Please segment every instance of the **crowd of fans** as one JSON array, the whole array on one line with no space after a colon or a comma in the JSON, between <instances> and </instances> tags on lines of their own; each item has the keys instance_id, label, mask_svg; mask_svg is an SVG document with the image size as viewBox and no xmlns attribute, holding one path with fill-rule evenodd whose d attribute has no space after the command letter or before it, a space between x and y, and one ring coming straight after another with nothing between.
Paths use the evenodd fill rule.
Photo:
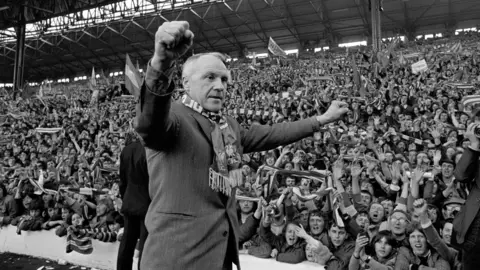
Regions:
<instances>
[{"instance_id":1,"label":"crowd of fans","mask_svg":"<svg viewBox=\"0 0 480 270\"><path fill-rule=\"evenodd\" d=\"M343 121L330 125L312 137L278 149L242 156L244 185L237 190L240 233L251 239L239 244L243 252L261 258L271 258L287 263L314 262L332 269L418 269L424 266L434 269L460 269L460 251L452 247L452 220L461 208L469 191L469 186L454 180L453 171L465 148L477 137L463 133L467 125L475 118L464 111L461 101L465 95L478 94L480 75L476 44L479 38L475 33L442 40L400 43L383 58L362 49L339 53L321 52L305 57L259 61L255 64L231 62L232 81L225 107L225 113L234 117L243 125L272 124L301 119L322 113L333 99L348 101L351 111ZM32 230L53 230L57 236L111 242L121 239L123 220L120 212L122 187L118 176L119 156L123 146L136 139L132 125L134 100L111 97L91 105L89 89L82 89L62 95L12 99L6 95L0 102L0 224L17 226L17 233ZM428 63L429 70L414 74L410 65L422 59ZM88 242L80 245L67 246L67 251L92 252ZM457 44L463 44L462 50L453 52L448 49Z\"/></svg>"}]
</instances>

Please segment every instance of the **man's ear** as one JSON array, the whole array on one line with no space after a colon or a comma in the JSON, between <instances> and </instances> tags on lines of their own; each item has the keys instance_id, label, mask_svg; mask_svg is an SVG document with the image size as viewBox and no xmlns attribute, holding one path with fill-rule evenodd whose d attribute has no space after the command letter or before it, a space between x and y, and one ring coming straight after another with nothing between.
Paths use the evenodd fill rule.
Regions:
<instances>
[{"instance_id":1,"label":"man's ear","mask_svg":"<svg viewBox=\"0 0 480 270\"><path fill-rule=\"evenodd\" d=\"M185 77L182 77L182 83L183 87L185 90L189 90L189 78L187 76L183 76Z\"/></svg>"}]
</instances>

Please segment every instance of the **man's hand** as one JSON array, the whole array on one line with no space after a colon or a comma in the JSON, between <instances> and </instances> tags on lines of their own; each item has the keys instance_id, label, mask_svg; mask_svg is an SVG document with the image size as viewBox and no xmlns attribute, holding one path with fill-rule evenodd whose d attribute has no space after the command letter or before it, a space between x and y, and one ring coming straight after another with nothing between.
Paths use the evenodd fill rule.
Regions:
<instances>
[{"instance_id":1,"label":"man's hand","mask_svg":"<svg viewBox=\"0 0 480 270\"><path fill-rule=\"evenodd\" d=\"M319 121L321 125L325 125L336 121L340 119L349 111L347 103L339 101L333 101L328 109L323 115L317 116L317 120Z\"/></svg>"},{"instance_id":2,"label":"man's hand","mask_svg":"<svg viewBox=\"0 0 480 270\"><path fill-rule=\"evenodd\" d=\"M414 201L413 205L415 214L419 216L426 215L427 213L427 202L423 199L418 199Z\"/></svg>"},{"instance_id":3,"label":"man's hand","mask_svg":"<svg viewBox=\"0 0 480 270\"><path fill-rule=\"evenodd\" d=\"M271 253L271 257L274 258L276 258L278 254L279 253L277 249L273 249Z\"/></svg>"},{"instance_id":4,"label":"man's hand","mask_svg":"<svg viewBox=\"0 0 480 270\"><path fill-rule=\"evenodd\" d=\"M473 123L468 126L466 131L464 135L464 137L470 141L471 143L470 147L474 149L479 149L480 145L480 142L476 135L474 134L474 130L477 125L476 123Z\"/></svg>"},{"instance_id":5,"label":"man's hand","mask_svg":"<svg viewBox=\"0 0 480 270\"><path fill-rule=\"evenodd\" d=\"M163 23L158 29L155 35L155 53L152 59L151 64L154 69L163 71L169 68L173 62L187 52L193 43L194 34L189 29L189 23L186 21L174 21Z\"/></svg>"}]
</instances>

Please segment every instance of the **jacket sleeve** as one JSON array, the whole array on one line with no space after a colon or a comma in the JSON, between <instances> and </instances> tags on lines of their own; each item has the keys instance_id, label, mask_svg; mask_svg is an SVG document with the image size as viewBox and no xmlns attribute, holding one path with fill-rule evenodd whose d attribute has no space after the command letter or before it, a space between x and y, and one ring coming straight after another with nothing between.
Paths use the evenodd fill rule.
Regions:
<instances>
[{"instance_id":1,"label":"jacket sleeve","mask_svg":"<svg viewBox=\"0 0 480 270\"><path fill-rule=\"evenodd\" d=\"M477 172L478 161L480 153L469 148L466 148L459 161L456 166L454 173L455 179L461 182L466 182L472 180L475 176Z\"/></svg>"},{"instance_id":2,"label":"jacket sleeve","mask_svg":"<svg viewBox=\"0 0 480 270\"><path fill-rule=\"evenodd\" d=\"M239 241L240 245L247 241L254 236L257 230L260 223L260 220L256 219L253 215L250 215L244 224L240 225Z\"/></svg>"},{"instance_id":3,"label":"jacket sleeve","mask_svg":"<svg viewBox=\"0 0 480 270\"><path fill-rule=\"evenodd\" d=\"M435 269L438 270L450 270L451 268L449 263L444 259L440 257L438 257L437 261L435 263Z\"/></svg>"},{"instance_id":4,"label":"jacket sleeve","mask_svg":"<svg viewBox=\"0 0 480 270\"><path fill-rule=\"evenodd\" d=\"M430 224L430 225L425 227L422 225L424 232L426 235L427 239L430 244L438 253L441 257L449 262L453 265L455 261L456 256L456 252L449 248L445 242L441 239L438 233L431 223Z\"/></svg>"},{"instance_id":5,"label":"jacket sleeve","mask_svg":"<svg viewBox=\"0 0 480 270\"><path fill-rule=\"evenodd\" d=\"M19 212L19 208L15 199L11 198L6 202L6 206L8 214L8 216L5 216L3 219L3 224L6 225L10 224L11 221L18 216L19 216L20 210Z\"/></svg>"},{"instance_id":6,"label":"jacket sleeve","mask_svg":"<svg viewBox=\"0 0 480 270\"><path fill-rule=\"evenodd\" d=\"M121 152L120 157L120 163L119 176L120 180L119 185L119 190L120 196L123 200L126 191L128 180L127 182L127 177L125 169L124 153L125 149Z\"/></svg>"},{"instance_id":7,"label":"jacket sleeve","mask_svg":"<svg viewBox=\"0 0 480 270\"><path fill-rule=\"evenodd\" d=\"M276 260L280 262L295 264L302 262L306 260L306 256L304 246L303 244L302 246L294 249L294 250L287 252L278 254Z\"/></svg>"},{"instance_id":8,"label":"jacket sleeve","mask_svg":"<svg viewBox=\"0 0 480 270\"><path fill-rule=\"evenodd\" d=\"M407 247L402 247L399 249L399 253L398 253L395 265L395 270L409 270L410 264L410 253Z\"/></svg>"},{"instance_id":9,"label":"jacket sleeve","mask_svg":"<svg viewBox=\"0 0 480 270\"><path fill-rule=\"evenodd\" d=\"M262 225L260 225L260 235L263 240L272 246L272 249L275 248L279 251L282 245L282 237L281 235L279 236L274 235L269 229L269 227L266 227Z\"/></svg>"},{"instance_id":10,"label":"jacket sleeve","mask_svg":"<svg viewBox=\"0 0 480 270\"><path fill-rule=\"evenodd\" d=\"M152 149L160 150L171 141L174 136L178 124L177 117L170 111L171 107L172 99L171 95L174 89L174 85L171 81L171 75L173 68L169 69L165 72L156 71L149 63L147 69L145 80L140 90L139 102L137 104L137 123L136 130L143 140L146 146Z\"/></svg>"},{"instance_id":11,"label":"jacket sleeve","mask_svg":"<svg viewBox=\"0 0 480 270\"><path fill-rule=\"evenodd\" d=\"M299 140L312 135L312 134L320 129L320 124L315 117L305 119L289 123L279 123L271 126L267 125L253 125L248 129L240 128L242 146L244 147L244 153L258 152L272 149L279 146L293 143Z\"/></svg>"},{"instance_id":12,"label":"jacket sleeve","mask_svg":"<svg viewBox=\"0 0 480 270\"><path fill-rule=\"evenodd\" d=\"M350 260L350 257L353 256L354 249L354 245L349 245L344 247L344 249L335 252L331 259L327 262L326 269L329 270L337 269L339 270L348 269Z\"/></svg>"}]
</instances>

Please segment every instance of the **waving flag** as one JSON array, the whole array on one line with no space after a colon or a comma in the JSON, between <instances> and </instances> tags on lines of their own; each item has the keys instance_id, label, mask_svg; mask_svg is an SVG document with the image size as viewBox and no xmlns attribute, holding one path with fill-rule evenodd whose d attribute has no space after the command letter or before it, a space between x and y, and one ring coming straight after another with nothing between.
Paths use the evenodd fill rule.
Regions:
<instances>
[{"instance_id":1,"label":"waving flag","mask_svg":"<svg viewBox=\"0 0 480 270\"><path fill-rule=\"evenodd\" d=\"M125 86L129 92L137 98L139 96L141 84L141 77L138 70L136 69L130 59L129 55L127 53L126 57L125 72Z\"/></svg>"},{"instance_id":2,"label":"waving flag","mask_svg":"<svg viewBox=\"0 0 480 270\"><path fill-rule=\"evenodd\" d=\"M94 67L92 67L92 72L90 80L90 87L92 91L93 89L93 88L97 86L96 80L95 75L96 77Z\"/></svg>"},{"instance_id":3,"label":"waving flag","mask_svg":"<svg viewBox=\"0 0 480 270\"><path fill-rule=\"evenodd\" d=\"M268 49L270 52L276 56L278 56L286 58L286 54L284 50L279 46L277 44L273 39L274 38L270 37L268 45Z\"/></svg>"}]
</instances>

